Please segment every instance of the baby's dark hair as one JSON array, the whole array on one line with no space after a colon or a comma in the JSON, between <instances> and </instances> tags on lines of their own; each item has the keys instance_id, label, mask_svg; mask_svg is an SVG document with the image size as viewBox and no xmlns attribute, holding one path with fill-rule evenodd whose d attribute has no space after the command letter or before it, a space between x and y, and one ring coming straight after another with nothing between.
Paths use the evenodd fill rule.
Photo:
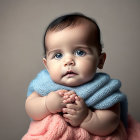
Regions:
<instances>
[{"instance_id":1,"label":"baby's dark hair","mask_svg":"<svg viewBox=\"0 0 140 140\"><path fill-rule=\"evenodd\" d=\"M61 16L52 21L48 26L45 32L43 40L44 46L44 56L46 59L46 55L47 47L45 42L45 38L48 31L59 31L65 29L67 27L71 26L73 27L81 23L80 21L79 23L79 19L85 19L91 22L96 26L97 34L97 41L99 54L101 54L102 50L101 37L100 29L95 20L84 15L80 13L71 13L73 14L69 14Z\"/></svg>"}]
</instances>

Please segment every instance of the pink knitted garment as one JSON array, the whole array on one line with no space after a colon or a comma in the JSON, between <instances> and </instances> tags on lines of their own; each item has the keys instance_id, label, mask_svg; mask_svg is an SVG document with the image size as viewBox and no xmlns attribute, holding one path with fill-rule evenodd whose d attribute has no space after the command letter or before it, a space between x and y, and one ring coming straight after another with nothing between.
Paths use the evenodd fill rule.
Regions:
<instances>
[{"instance_id":1,"label":"pink knitted garment","mask_svg":"<svg viewBox=\"0 0 140 140\"><path fill-rule=\"evenodd\" d=\"M128 131L127 129L128 136L128 140L140 140L140 123L133 119L132 116L128 115Z\"/></svg>"},{"instance_id":2,"label":"pink knitted garment","mask_svg":"<svg viewBox=\"0 0 140 140\"><path fill-rule=\"evenodd\" d=\"M105 137L95 136L90 134L85 130L81 128L77 127L73 127L67 124L64 119L60 115L56 114L54 115L50 115L42 120L40 121L32 121L29 128L28 132L26 133L22 139L23 140L126 140L127 138L126 134L125 129L121 123L120 124L117 130L109 136Z\"/></svg>"}]
</instances>

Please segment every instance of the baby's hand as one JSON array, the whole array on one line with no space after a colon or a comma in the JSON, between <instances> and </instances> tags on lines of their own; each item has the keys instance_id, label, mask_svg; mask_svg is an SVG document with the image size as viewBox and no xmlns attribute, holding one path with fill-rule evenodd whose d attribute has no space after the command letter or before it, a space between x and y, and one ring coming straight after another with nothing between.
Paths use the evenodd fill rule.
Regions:
<instances>
[{"instance_id":1,"label":"baby's hand","mask_svg":"<svg viewBox=\"0 0 140 140\"><path fill-rule=\"evenodd\" d=\"M67 113L63 115L65 120L66 121L70 123L71 125L75 127L80 125L85 118L87 117L88 113L88 108L82 98L78 97L74 97L76 98L75 104L67 104L65 109L64 107L63 109L63 113Z\"/></svg>"},{"instance_id":2,"label":"baby's hand","mask_svg":"<svg viewBox=\"0 0 140 140\"><path fill-rule=\"evenodd\" d=\"M55 91L50 93L46 96L46 106L48 110L52 113L55 113L62 112L62 108L66 107L66 103L63 102L64 99L62 98L64 97L60 96L66 92L69 92L65 90L57 90L59 91Z\"/></svg>"},{"instance_id":3,"label":"baby's hand","mask_svg":"<svg viewBox=\"0 0 140 140\"><path fill-rule=\"evenodd\" d=\"M67 92L58 92L60 93L58 94L62 96L64 100L63 99L63 103L67 104L68 103L74 103L76 99L76 97L78 97L74 91L69 91Z\"/></svg>"}]
</instances>

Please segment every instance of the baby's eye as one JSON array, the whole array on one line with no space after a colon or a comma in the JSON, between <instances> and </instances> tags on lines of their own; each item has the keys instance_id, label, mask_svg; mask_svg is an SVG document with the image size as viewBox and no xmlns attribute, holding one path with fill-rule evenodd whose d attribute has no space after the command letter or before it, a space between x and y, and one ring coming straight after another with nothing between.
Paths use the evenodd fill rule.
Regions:
<instances>
[{"instance_id":1,"label":"baby's eye","mask_svg":"<svg viewBox=\"0 0 140 140\"><path fill-rule=\"evenodd\" d=\"M54 56L55 59L59 59L62 58L63 55L60 53L56 53Z\"/></svg>"},{"instance_id":2,"label":"baby's eye","mask_svg":"<svg viewBox=\"0 0 140 140\"><path fill-rule=\"evenodd\" d=\"M86 54L86 52L82 50L76 50L75 53L75 55L80 56L85 56Z\"/></svg>"}]
</instances>

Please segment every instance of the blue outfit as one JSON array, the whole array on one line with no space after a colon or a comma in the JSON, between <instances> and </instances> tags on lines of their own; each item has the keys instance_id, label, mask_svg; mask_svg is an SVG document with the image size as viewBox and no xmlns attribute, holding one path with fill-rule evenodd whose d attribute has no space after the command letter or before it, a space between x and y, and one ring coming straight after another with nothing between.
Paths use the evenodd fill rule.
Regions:
<instances>
[{"instance_id":1,"label":"blue outfit","mask_svg":"<svg viewBox=\"0 0 140 140\"><path fill-rule=\"evenodd\" d=\"M125 126L127 127L127 115L128 109L127 98L125 94L124 94L120 91L121 83L119 80L115 79L111 79L109 75L105 73L96 73L93 79L87 83L84 84L79 86L73 87L69 87L58 84L52 81L52 80L49 74L46 69L45 69L41 71L34 80L32 80L28 88L27 96L28 96L33 92L35 91L42 96L44 96L53 91L60 90L60 89L71 90L75 91L77 95L84 99L85 102L88 107L95 109L106 109L111 107L117 103L120 103L121 109L121 119Z\"/></svg>"}]
</instances>

